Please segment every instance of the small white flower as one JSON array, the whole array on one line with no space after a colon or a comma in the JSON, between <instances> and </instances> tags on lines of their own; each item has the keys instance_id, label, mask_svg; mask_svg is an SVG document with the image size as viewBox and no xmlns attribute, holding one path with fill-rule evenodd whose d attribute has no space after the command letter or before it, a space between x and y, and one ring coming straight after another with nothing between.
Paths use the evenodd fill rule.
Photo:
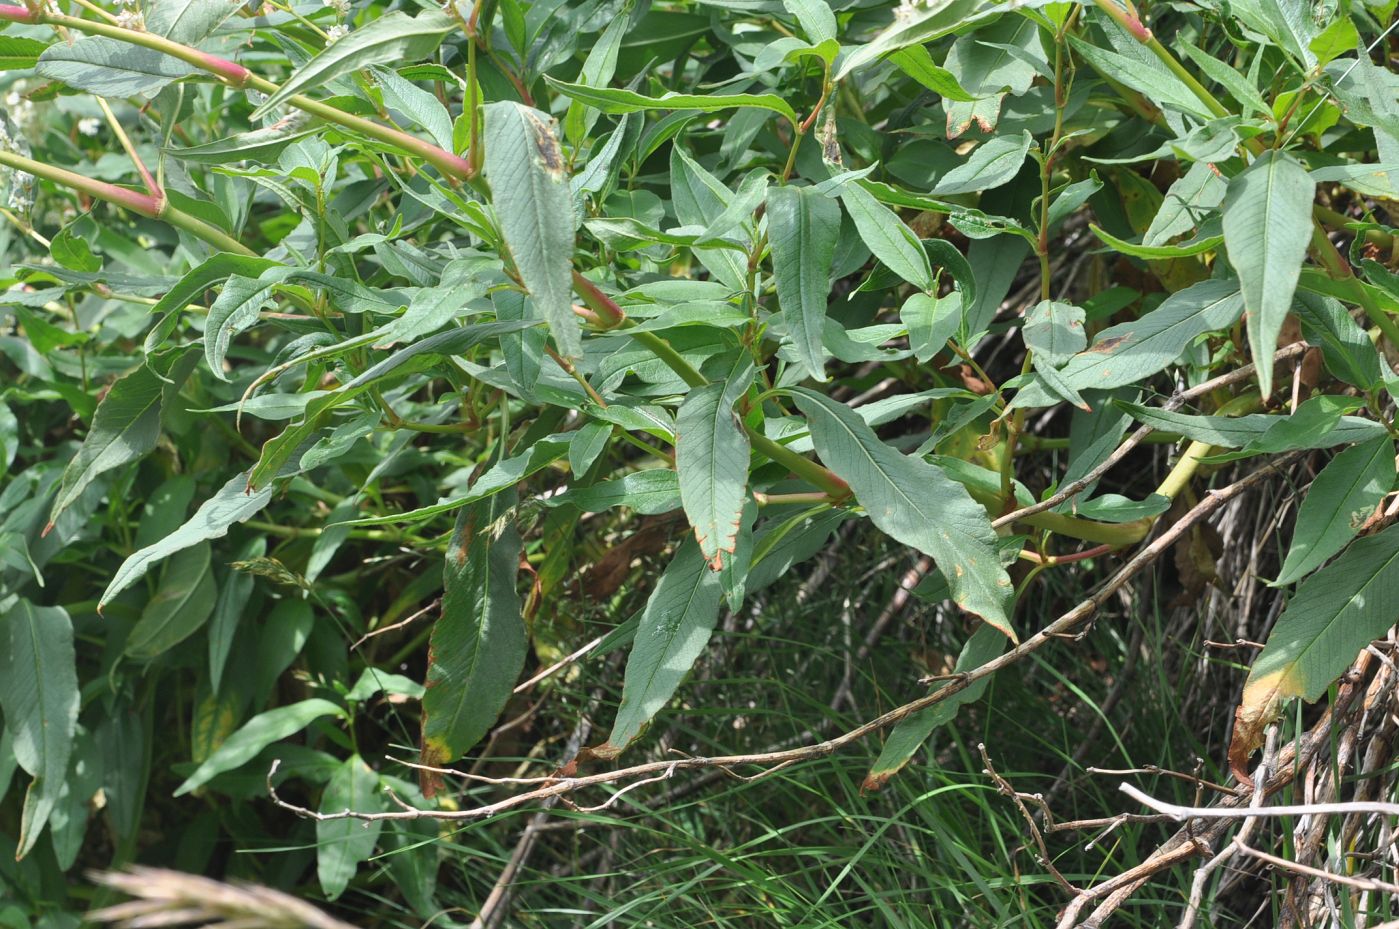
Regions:
<instances>
[{"instance_id":1,"label":"small white flower","mask_svg":"<svg viewBox=\"0 0 1399 929\"><path fill-rule=\"evenodd\" d=\"M118 13L117 20L117 25L122 28L134 31L145 31L145 26L143 14L139 9L124 8Z\"/></svg>"},{"instance_id":2,"label":"small white flower","mask_svg":"<svg viewBox=\"0 0 1399 929\"><path fill-rule=\"evenodd\" d=\"M326 35L327 45L334 42L348 34L349 28L343 25L335 25L328 29Z\"/></svg>"},{"instance_id":3,"label":"small white flower","mask_svg":"<svg viewBox=\"0 0 1399 929\"><path fill-rule=\"evenodd\" d=\"M101 121L95 117L86 117L79 120L77 126L78 132L82 135L91 137L97 135L101 126Z\"/></svg>"},{"instance_id":4,"label":"small white flower","mask_svg":"<svg viewBox=\"0 0 1399 929\"><path fill-rule=\"evenodd\" d=\"M324 5L334 10L339 17L347 16L350 11L350 0L323 0Z\"/></svg>"}]
</instances>

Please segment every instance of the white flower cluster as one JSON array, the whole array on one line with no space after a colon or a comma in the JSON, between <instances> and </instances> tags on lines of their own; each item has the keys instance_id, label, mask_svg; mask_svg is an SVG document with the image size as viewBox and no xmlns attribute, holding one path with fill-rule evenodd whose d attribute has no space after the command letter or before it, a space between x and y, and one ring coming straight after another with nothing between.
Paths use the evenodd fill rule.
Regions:
<instances>
[{"instance_id":1,"label":"white flower cluster","mask_svg":"<svg viewBox=\"0 0 1399 929\"><path fill-rule=\"evenodd\" d=\"M33 206L35 178L28 173L0 165L0 193L5 194L6 206L15 212L26 213ZM17 154L27 157L29 153L28 145L12 121L0 114L0 150Z\"/></svg>"},{"instance_id":2,"label":"white flower cluster","mask_svg":"<svg viewBox=\"0 0 1399 929\"><path fill-rule=\"evenodd\" d=\"M350 11L350 0L323 0L324 5L334 10L338 17L344 17L349 15Z\"/></svg>"},{"instance_id":3,"label":"white flower cluster","mask_svg":"<svg viewBox=\"0 0 1399 929\"><path fill-rule=\"evenodd\" d=\"M329 28L326 33L327 43L332 43L348 34L349 30L348 27L342 24L338 24Z\"/></svg>"},{"instance_id":4,"label":"white flower cluster","mask_svg":"<svg viewBox=\"0 0 1399 929\"><path fill-rule=\"evenodd\" d=\"M118 9L117 26L135 31L146 31L143 13L139 5L139 0L117 0Z\"/></svg>"},{"instance_id":5,"label":"white flower cluster","mask_svg":"<svg viewBox=\"0 0 1399 929\"><path fill-rule=\"evenodd\" d=\"M92 137L97 135L101 126L101 120L96 117L86 117L79 119L77 125L77 129L80 134L84 136Z\"/></svg>"}]
</instances>

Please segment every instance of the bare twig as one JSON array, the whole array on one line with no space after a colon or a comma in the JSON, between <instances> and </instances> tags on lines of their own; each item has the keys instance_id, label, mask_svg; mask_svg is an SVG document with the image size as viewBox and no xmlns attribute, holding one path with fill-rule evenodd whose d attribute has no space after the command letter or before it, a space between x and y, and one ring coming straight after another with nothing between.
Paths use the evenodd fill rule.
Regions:
<instances>
[{"instance_id":1,"label":"bare twig","mask_svg":"<svg viewBox=\"0 0 1399 929\"><path fill-rule=\"evenodd\" d=\"M984 743L978 743L977 747L984 765L984 771L995 783L1000 793L1011 799L1028 825L1033 842L1038 850L1041 863L1057 883L1073 896L1080 896L1085 892L1070 883L1055 866L1035 818L1026 806L1022 795L1001 775L997 772L991 761Z\"/></svg>"}]
</instances>

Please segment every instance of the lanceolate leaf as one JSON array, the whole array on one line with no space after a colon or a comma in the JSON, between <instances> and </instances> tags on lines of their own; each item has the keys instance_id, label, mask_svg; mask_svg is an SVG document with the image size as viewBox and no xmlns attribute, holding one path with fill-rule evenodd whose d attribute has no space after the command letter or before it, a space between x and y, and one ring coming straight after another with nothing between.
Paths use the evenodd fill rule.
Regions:
<instances>
[{"instance_id":1,"label":"lanceolate leaf","mask_svg":"<svg viewBox=\"0 0 1399 929\"><path fill-rule=\"evenodd\" d=\"M154 448L159 437L162 408L177 392L194 367L196 358L189 345L151 356L141 367L116 381L98 407L83 445L65 469L48 523L50 529L63 511L73 504L96 478L108 471L142 458Z\"/></svg>"},{"instance_id":2,"label":"lanceolate leaf","mask_svg":"<svg viewBox=\"0 0 1399 929\"><path fill-rule=\"evenodd\" d=\"M905 280L922 290L930 290L933 285L933 277L927 255L917 237L893 212L857 183L845 184L840 196L855 224L860 237L876 258Z\"/></svg>"},{"instance_id":3,"label":"lanceolate leaf","mask_svg":"<svg viewBox=\"0 0 1399 929\"><path fill-rule=\"evenodd\" d=\"M1292 541L1280 573L1273 585L1290 584L1310 573L1345 546L1374 511L1376 506L1395 484L1395 443L1387 436L1382 435L1341 452L1319 473L1299 508Z\"/></svg>"},{"instance_id":4,"label":"lanceolate leaf","mask_svg":"<svg viewBox=\"0 0 1399 929\"><path fill-rule=\"evenodd\" d=\"M36 72L45 78L64 82L70 86L104 97L121 98L154 92L173 81L194 74L193 66L158 51L135 46L113 38L96 36L79 39L71 44L60 41L52 45L40 56Z\"/></svg>"},{"instance_id":5,"label":"lanceolate leaf","mask_svg":"<svg viewBox=\"0 0 1399 929\"><path fill-rule=\"evenodd\" d=\"M825 325L830 271L840 228L840 208L835 202L817 193L814 189L782 186L769 189L767 200L768 227L779 306L798 357L809 375L820 381L825 380L822 334Z\"/></svg>"},{"instance_id":6,"label":"lanceolate leaf","mask_svg":"<svg viewBox=\"0 0 1399 929\"><path fill-rule=\"evenodd\" d=\"M1230 264L1238 275L1245 303L1251 354L1257 363L1260 388L1265 397L1271 393L1272 365L1268 362L1276 348L1277 338L1292 302L1311 235L1311 218L1315 184L1303 165L1286 152L1267 151L1246 170L1230 180L1223 206L1223 234Z\"/></svg>"},{"instance_id":7,"label":"lanceolate leaf","mask_svg":"<svg viewBox=\"0 0 1399 929\"><path fill-rule=\"evenodd\" d=\"M561 353L574 358L582 354L581 326L571 307L571 274L575 221L567 174L557 139L556 121L545 113L511 102L499 102L485 106L485 172L491 187L496 216L519 273L549 327Z\"/></svg>"},{"instance_id":8,"label":"lanceolate leaf","mask_svg":"<svg viewBox=\"0 0 1399 929\"><path fill-rule=\"evenodd\" d=\"M521 540L513 521L514 494L501 494L461 510L445 555L443 609L431 635L422 727L422 763L439 767L464 755L489 731L509 698L525 660L526 635L516 583L521 557ZM435 791L435 780L424 777L424 792L431 796Z\"/></svg>"},{"instance_id":9,"label":"lanceolate leaf","mask_svg":"<svg viewBox=\"0 0 1399 929\"><path fill-rule=\"evenodd\" d=\"M344 710L330 701L319 698L312 698L269 710L254 717L233 733L175 790L174 797L182 796L202 786L219 774L236 769L254 758L264 748L298 732L317 719L329 716L344 716Z\"/></svg>"},{"instance_id":10,"label":"lanceolate leaf","mask_svg":"<svg viewBox=\"0 0 1399 929\"><path fill-rule=\"evenodd\" d=\"M904 718L891 731L876 761L864 779L862 790L878 790L905 766L934 730L954 719L962 706L980 699L990 681L990 677L985 677L941 702ZM957 673L969 672L1000 656L1004 652L1008 639L990 624L981 624L964 646L954 667Z\"/></svg>"},{"instance_id":11,"label":"lanceolate leaf","mask_svg":"<svg viewBox=\"0 0 1399 929\"><path fill-rule=\"evenodd\" d=\"M722 596L720 574L710 570L694 539L684 540L650 596L641 618L625 672L621 705L607 742L592 751L598 758L613 758L637 737L654 715L667 703L708 642L717 619Z\"/></svg>"},{"instance_id":12,"label":"lanceolate leaf","mask_svg":"<svg viewBox=\"0 0 1399 929\"><path fill-rule=\"evenodd\" d=\"M197 631L209 617L214 607L217 593L211 569L211 553L207 543L200 543L175 555L168 563L159 588L146 606L128 638L125 651L127 656L140 660L148 660L159 655Z\"/></svg>"},{"instance_id":13,"label":"lanceolate leaf","mask_svg":"<svg viewBox=\"0 0 1399 929\"><path fill-rule=\"evenodd\" d=\"M782 97L772 94L685 94L670 92L658 97L650 97L633 91L575 84L548 78L549 84L564 95L606 113L614 114L663 109L714 112L737 107L754 107L773 111L787 117L794 127L798 121L797 115Z\"/></svg>"},{"instance_id":14,"label":"lanceolate leaf","mask_svg":"<svg viewBox=\"0 0 1399 929\"><path fill-rule=\"evenodd\" d=\"M951 585L953 599L960 607L976 614L1014 640L1007 607L1014 591L997 553L996 537L984 508L973 500L966 488L923 459L902 454L879 440L872 430L853 410L827 397L805 389L793 390L798 407L807 417L815 447L824 464L846 481L876 526L894 538L932 557Z\"/></svg>"},{"instance_id":15,"label":"lanceolate leaf","mask_svg":"<svg viewBox=\"0 0 1399 929\"><path fill-rule=\"evenodd\" d=\"M1333 563L1306 580L1281 615L1250 672L1238 710L1230 758L1237 774L1250 753L1260 743L1262 730L1285 698L1300 697L1309 702L1318 700L1355 659L1360 650L1395 624L1395 604L1399 602L1399 524L1355 542Z\"/></svg>"},{"instance_id":16,"label":"lanceolate leaf","mask_svg":"<svg viewBox=\"0 0 1399 929\"><path fill-rule=\"evenodd\" d=\"M721 553L733 554L738 533L748 475L750 444L735 415L731 401L726 403L726 384L713 383L689 392L676 414L676 462L681 500L703 555L713 569L718 570L722 563Z\"/></svg>"},{"instance_id":17,"label":"lanceolate leaf","mask_svg":"<svg viewBox=\"0 0 1399 929\"><path fill-rule=\"evenodd\" d=\"M20 767L33 777L24 804L17 854L21 858L31 851L57 801L67 771L79 709L79 688L76 674L72 624L67 612L60 607L40 607L21 597L12 600L0 620L0 707L3 711L6 735L12 740L14 755Z\"/></svg>"},{"instance_id":18,"label":"lanceolate leaf","mask_svg":"<svg viewBox=\"0 0 1399 929\"><path fill-rule=\"evenodd\" d=\"M328 900L335 900L344 892L358 865L372 855L383 825L382 821L363 821L347 818L319 821L316 825L318 880ZM349 810L368 813L378 812L384 808L384 799L377 775L358 754L353 754L337 768L327 784L321 798L320 813L337 813Z\"/></svg>"},{"instance_id":19,"label":"lanceolate leaf","mask_svg":"<svg viewBox=\"0 0 1399 929\"><path fill-rule=\"evenodd\" d=\"M1241 448L1264 439L1273 429L1285 425L1295 417L1260 414L1251 414L1233 417L1196 415L1162 410L1128 403L1118 403L1140 422L1160 430L1177 432L1190 439L1225 448ZM1316 449L1372 440L1387 433L1382 425L1374 421L1354 416L1337 416L1327 428L1305 430L1301 435L1289 435L1288 449ZM1319 397L1307 402L1312 403L1330 398Z\"/></svg>"},{"instance_id":20,"label":"lanceolate leaf","mask_svg":"<svg viewBox=\"0 0 1399 929\"><path fill-rule=\"evenodd\" d=\"M327 46L299 69L253 113L252 118L256 120L271 113L290 97L318 88L340 76L373 65L417 60L431 54L441 43L447 34L458 26L457 21L437 8L411 17L400 11L384 13Z\"/></svg>"},{"instance_id":21,"label":"lanceolate leaf","mask_svg":"<svg viewBox=\"0 0 1399 929\"><path fill-rule=\"evenodd\" d=\"M1003 185L1013 179L1023 163L1032 141L1032 137L1027 129L1019 138L1000 136L991 139L975 149L966 163L955 168L942 177L931 193L935 196L942 196L983 191Z\"/></svg>"},{"instance_id":22,"label":"lanceolate leaf","mask_svg":"<svg viewBox=\"0 0 1399 929\"><path fill-rule=\"evenodd\" d=\"M1041 301L1027 314L1022 333L1027 347L1034 352L1037 361L1041 359L1053 365L1061 364L1083 349L1086 343L1084 328L1085 312L1077 306L1055 301Z\"/></svg>"}]
</instances>

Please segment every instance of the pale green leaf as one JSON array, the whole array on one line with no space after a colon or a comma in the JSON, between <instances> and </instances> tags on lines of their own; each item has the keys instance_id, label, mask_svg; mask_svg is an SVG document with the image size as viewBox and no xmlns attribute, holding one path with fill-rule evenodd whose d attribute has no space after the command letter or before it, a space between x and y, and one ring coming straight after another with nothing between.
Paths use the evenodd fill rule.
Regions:
<instances>
[{"instance_id":1,"label":"pale green leaf","mask_svg":"<svg viewBox=\"0 0 1399 929\"><path fill-rule=\"evenodd\" d=\"M147 604L127 640L124 654L139 661L152 659L185 639L199 629L209 617L214 607L217 593L211 569L211 552L207 543L200 543L178 553L168 562L157 591Z\"/></svg>"},{"instance_id":2,"label":"pale green leaf","mask_svg":"<svg viewBox=\"0 0 1399 929\"><path fill-rule=\"evenodd\" d=\"M614 88L596 87L560 81L550 77L548 81L551 87L573 100L595 108L603 113L616 114L654 110L682 110L704 112L716 112L734 108L758 108L782 114L795 126L799 120L791 106L781 97L774 94L689 94L668 92L658 97L651 97L634 91Z\"/></svg>"},{"instance_id":3,"label":"pale green leaf","mask_svg":"<svg viewBox=\"0 0 1399 929\"><path fill-rule=\"evenodd\" d=\"M767 200L768 227L779 306L789 335L802 365L809 375L819 381L826 380L822 340L829 289L829 277L840 228L840 209L835 202L817 193L814 189L781 186L769 189Z\"/></svg>"},{"instance_id":4,"label":"pale green leaf","mask_svg":"<svg viewBox=\"0 0 1399 929\"><path fill-rule=\"evenodd\" d=\"M254 758L265 748L302 730L313 721L329 716L344 716L344 709L327 700L316 697L269 710L255 716L228 737L175 791L174 796L182 796L204 785L218 775L236 769Z\"/></svg>"},{"instance_id":5,"label":"pale green leaf","mask_svg":"<svg viewBox=\"0 0 1399 929\"><path fill-rule=\"evenodd\" d=\"M322 890L328 900L335 900L344 892L360 864L373 854L384 822L375 820L363 821L352 818L316 821L317 876ZM383 811L386 806L377 775L358 754L351 754L333 773L321 796L320 813L331 814L348 811L372 813Z\"/></svg>"},{"instance_id":6,"label":"pale green leaf","mask_svg":"<svg viewBox=\"0 0 1399 929\"><path fill-rule=\"evenodd\" d=\"M735 415L731 397L726 404L726 384L718 382L690 391L676 413L676 462L681 500L703 555L713 569L718 570L722 563L721 553L734 554L747 483L750 444Z\"/></svg>"},{"instance_id":7,"label":"pale green leaf","mask_svg":"<svg viewBox=\"0 0 1399 929\"><path fill-rule=\"evenodd\" d=\"M972 153L967 162L948 172L938 182L932 192L936 197L985 191L1006 184L1016 176L1028 153L1033 138L1027 129L1019 137L997 136L978 146Z\"/></svg>"},{"instance_id":8,"label":"pale green leaf","mask_svg":"<svg viewBox=\"0 0 1399 929\"><path fill-rule=\"evenodd\" d=\"M922 290L929 291L935 285L927 255L918 238L898 216L856 182L844 186L839 195L854 222L860 238L875 256L897 275Z\"/></svg>"}]
</instances>

